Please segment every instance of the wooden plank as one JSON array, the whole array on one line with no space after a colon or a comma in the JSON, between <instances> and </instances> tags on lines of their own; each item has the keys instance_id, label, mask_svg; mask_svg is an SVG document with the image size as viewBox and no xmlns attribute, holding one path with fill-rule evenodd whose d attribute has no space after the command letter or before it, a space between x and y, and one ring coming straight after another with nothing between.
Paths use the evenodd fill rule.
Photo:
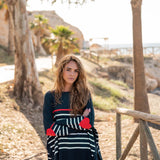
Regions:
<instances>
[{"instance_id":1,"label":"wooden plank","mask_svg":"<svg viewBox=\"0 0 160 160\"><path fill-rule=\"evenodd\" d=\"M139 126L140 136L140 154L141 160L148 160L148 156L147 145L147 141L144 130L143 129L141 124L141 122Z\"/></svg>"},{"instance_id":2,"label":"wooden plank","mask_svg":"<svg viewBox=\"0 0 160 160\"><path fill-rule=\"evenodd\" d=\"M138 125L133 134L131 138L130 139L130 140L122 154L119 160L124 160L127 156L129 152L136 140L139 134L139 125Z\"/></svg>"},{"instance_id":3,"label":"wooden plank","mask_svg":"<svg viewBox=\"0 0 160 160\"><path fill-rule=\"evenodd\" d=\"M117 108L115 111L118 113L123 114L134 117L134 118L139 119L143 119L143 120L151 122L156 124L160 124L160 116L156 115L154 115L138 111L126 109L124 108Z\"/></svg>"},{"instance_id":4,"label":"wooden plank","mask_svg":"<svg viewBox=\"0 0 160 160\"><path fill-rule=\"evenodd\" d=\"M116 116L116 159L118 160L120 158L121 154L121 115L117 113Z\"/></svg>"},{"instance_id":5,"label":"wooden plank","mask_svg":"<svg viewBox=\"0 0 160 160\"><path fill-rule=\"evenodd\" d=\"M160 156L157 149L155 144L151 133L149 128L147 124L144 120L140 120L140 123L144 131L147 138L147 140L149 144L150 148L152 152L152 154L155 160L160 160Z\"/></svg>"}]
</instances>

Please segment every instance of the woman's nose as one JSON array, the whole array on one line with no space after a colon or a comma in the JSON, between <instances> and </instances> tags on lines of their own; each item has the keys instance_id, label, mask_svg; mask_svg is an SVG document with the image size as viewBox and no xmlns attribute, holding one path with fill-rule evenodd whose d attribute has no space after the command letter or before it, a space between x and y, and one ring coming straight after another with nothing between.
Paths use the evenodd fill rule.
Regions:
<instances>
[{"instance_id":1,"label":"woman's nose","mask_svg":"<svg viewBox=\"0 0 160 160\"><path fill-rule=\"evenodd\" d=\"M71 72L71 75L74 75L74 72Z\"/></svg>"}]
</instances>

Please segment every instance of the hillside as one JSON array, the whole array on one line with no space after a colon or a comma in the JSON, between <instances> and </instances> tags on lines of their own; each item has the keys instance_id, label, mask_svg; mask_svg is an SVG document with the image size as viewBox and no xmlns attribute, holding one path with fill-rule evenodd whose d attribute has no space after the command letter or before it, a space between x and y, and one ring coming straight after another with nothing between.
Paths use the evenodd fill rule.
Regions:
<instances>
[{"instance_id":1,"label":"hillside","mask_svg":"<svg viewBox=\"0 0 160 160\"><path fill-rule=\"evenodd\" d=\"M46 156L46 151L45 147L46 143L46 138L44 132L42 121L42 110L36 110L32 108L29 108L20 102L12 96L13 88L13 81L0 84L0 159L9 160L47 160ZM116 115L112 109L105 111L99 110L95 108L95 126L99 133L100 146L102 154L104 160L115 160L116 158L115 152L116 148L115 133L115 123ZM119 104L121 108L123 105L131 109L133 108L133 89L120 85L108 78L104 76L105 70L101 66L87 60L83 58L81 58L87 72L88 78L90 82L95 81L97 86L101 83L106 83L106 85L119 91L123 96ZM123 150L127 143L137 124L134 124L131 118L124 116L122 119L122 134ZM44 93L49 90L53 83L51 78L53 73L50 71L46 71L44 72L40 72L40 80ZM159 102L160 100L160 96L152 93L148 93L149 102L151 111L154 114L160 115L160 106ZM126 158L130 160L139 159L139 140L137 140L128 158ZM157 146L160 151L160 138L157 130L151 128L152 133ZM153 159L150 153L149 155L149 159ZM111 62L108 62L109 65ZM112 60L112 64L114 63Z\"/></svg>"},{"instance_id":2,"label":"hillside","mask_svg":"<svg viewBox=\"0 0 160 160\"><path fill-rule=\"evenodd\" d=\"M68 27L74 32L73 37L78 38L78 43L80 47L81 48L82 48L84 39L83 34L80 29L73 25L66 22L53 10L54 11L32 11L34 12L28 11L28 19L29 23L33 21L34 17L34 15L44 15L48 20L49 25L53 28L55 28L57 26L62 25ZM7 48L8 42L8 28L9 23L7 19L5 19L5 9L1 9L0 12L0 19L1 23L0 28L0 45L6 46ZM32 31L32 37L36 44L36 40L34 35Z\"/></svg>"}]
</instances>

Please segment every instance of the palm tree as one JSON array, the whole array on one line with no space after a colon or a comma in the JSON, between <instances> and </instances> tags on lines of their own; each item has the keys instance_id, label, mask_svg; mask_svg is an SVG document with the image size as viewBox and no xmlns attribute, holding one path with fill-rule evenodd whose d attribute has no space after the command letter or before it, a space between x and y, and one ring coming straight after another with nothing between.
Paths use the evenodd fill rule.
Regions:
<instances>
[{"instance_id":1,"label":"palm tree","mask_svg":"<svg viewBox=\"0 0 160 160\"><path fill-rule=\"evenodd\" d=\"M37 53L42 55L46 55L46 53L41 44L41 37L44 36L45 33L47 28L48 28L48 19L42 15L38 14L40 15L35 15L34 21L30 23L30 27L33 31L34 29L34 33L36 36L37 40L37 44L36 51Z\"/></svg>"},{"instance_id":2,"label":"palm tree","mask_svg":"<svg viewBox=\"0 0 160 160\"><path fill-rule=\"evenodd\" d=\"M133 46L134 72L134 109L140 111L150 113L146 88L145 81L144 61L143 51L142 38L141 19L141 8L142 0L131 0L132 11L133 17Z\"/></svg>"},{"instance_id":3,"label":"palm tree","mask_svg":"<svg viewBox=\"0 0 160 160\"><path fill-rule=\"evenodd\" d=\"M4 8L4 4L5 4L4 0L0 0L0 9Z\"/></svg>"},{"instance_id":4,"label":"palm tree","mask_svg":"<svg viewBox=\"0 0 160 160\"><path fill-rule=\"evenodd\" d=\"M133 50L134 68L134 109L140 111L150 113L149 105L148 100L145 82L144 60L143 51L142 36L141 17L141 10L142 0L131 0L132 11L133 19ZM145 136L144 136L140 126L140 148L141 158L147 160L147 141ZM135 121L137 121L136 118Z\"/></svg>"},{"instance_id":5,"label":"palm tree","mask_svg":"<svg viewBox=\"0 0 160 160\"><path fill-rule=\"evenodd\" d=\"M56 51L56 61L55 65L57 66L61 58L66 55L72 52L73 50L78 48L78 44L76 42L77 39L76 38L72 38L71 35L75 34L70 30L69 31L68 27L62 26L57 26L56 29L51 28L51 33L53 33L55 37L55 43L54 41L53 45Z\"/></svg>"},{"instance_id":6,"label":"palm tree","mask_svg":"<svg viewBox=\"0 0 160 160\"><path fill-rule=\"evenodd\" d=\"M132 11L133 19L133 46L134 72L134 109L140 111L150 113L146 88L145 81L144 63L143 48L142 39L141 14L141 10L142 0L131 0ZM148 159L147 156L147 142L146 137L142 134L142 130L140 133L140 143L141 147L140 148L141 158L144 159ZM137 121L136 118L135 121Z\"/></svg>"}]
</instances>

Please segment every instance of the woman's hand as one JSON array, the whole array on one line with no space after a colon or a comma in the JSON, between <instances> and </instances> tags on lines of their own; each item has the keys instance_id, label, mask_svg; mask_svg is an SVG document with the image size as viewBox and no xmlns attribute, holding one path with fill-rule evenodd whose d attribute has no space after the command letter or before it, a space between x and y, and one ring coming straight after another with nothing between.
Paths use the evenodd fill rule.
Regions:
<instances>
[{"instance_id":1,"label":"woman's hand","mask_svg":"<svg viewBox=\"0 0 160 160\"><path fill-rule=\"evenodd\" d=\"M83 116L86 117L88 116L91 111L90 107L88 110L88 108L84 110L86 111L83 112Z\"/></svg>"}]
</instances>

